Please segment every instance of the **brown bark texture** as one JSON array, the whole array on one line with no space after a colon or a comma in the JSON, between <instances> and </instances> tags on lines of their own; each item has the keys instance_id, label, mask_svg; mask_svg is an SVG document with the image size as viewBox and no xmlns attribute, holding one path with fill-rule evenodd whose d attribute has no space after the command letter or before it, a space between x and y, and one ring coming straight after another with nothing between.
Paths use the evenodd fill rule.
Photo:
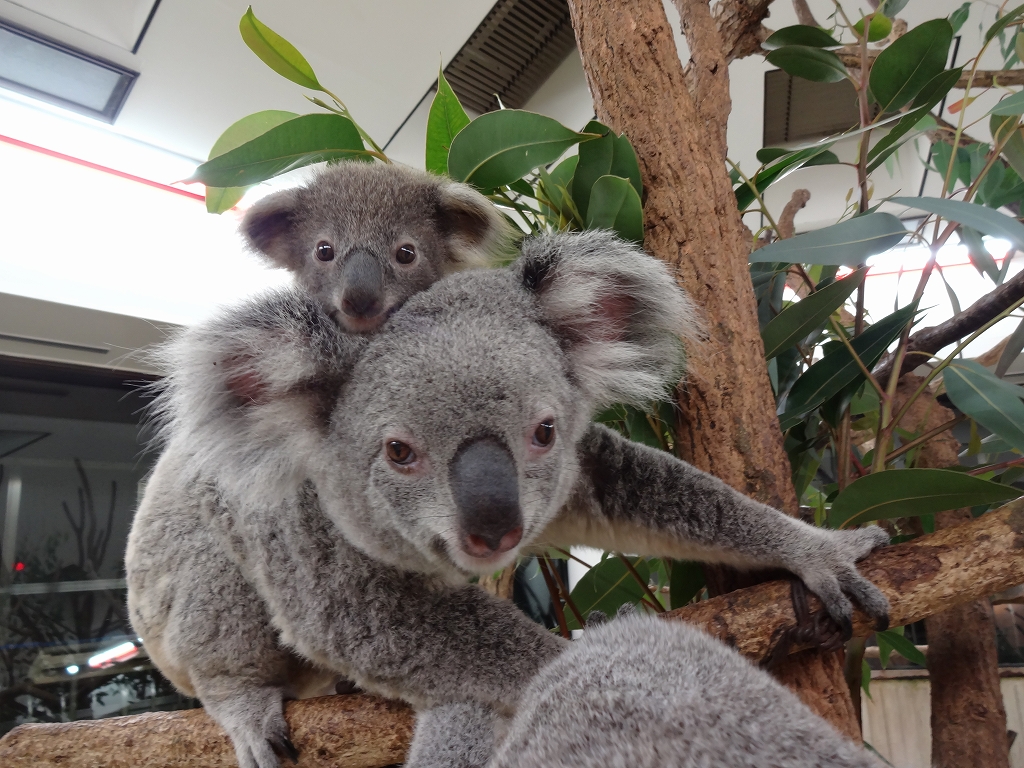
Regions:
<instances>
[{"instance_id":1,"label":"brown bark texture","mask_svg":"<svg viewBox=\"0 0 1024 768\"><path fill-rule=\"evenodd\" d=\"M798 508L765 364L747 262L752 244L736 205L726 166L726 128L731 106L727 63L747 50L760 33L769 2L746 0L720 4L713 15L706 0L675 0L691 55L684 71L663 6L658 0L569 0L577 41L598 119L629 138L637 152L645 189L645 247L676 270L680 281L701 308L709 335L703 348L694 352L680 399L682 414L678 431L681 456L749 496L793 514ZM857 723L848 719L849 706L834 708L830 702L846 688L836 654L811 654L806 663L821 667L819 676L834 680L838 691L823 698L810 689L797 689L809 706L852 737L857 737ZM712 580L724 589L740 583L722 573Z\"/></svg>"},{"instance_id":2,"label":"brown bark texture","mask_svg":"<svg viewBox=\"0 0 1024 768\"><path fill-rule=\"evenodd\" d=\"M892 625L903 625L1024 582L1024 503L1021 499L974 521L875 552L860 564L860 571L883 590L891 602ZM235 765L228 738L200 709L69 723L20 725L0 740L0 767L13 768L224 768ZM406 705L363 695L325 697L286 704L286 715L302 757L300 765L348 768L378 768L401 761L412 734L412 712ZM791 600L791 583L774 581L734 592L661 615L666 619L689 622L729 644L754 661L761 661L798 625ZM796 642L783 650L797 654L780 665L792 667L792 677L801 683L801 690L815 690L820 698L837 696L831 677L821 675L817 666L807 664L801 645ZM874 631L870 619L857 611L853 629L859 637ZM811 595L807 603L812 615L822 612L821 603ZM848 699L833 700L833 707L849 706Z\"/></svg>"},{"instance_id":3,"label":"brown bark texture","mask_svg":"<svg viewBox=\"0 0 1024 768\"><path fill-rule=\"evenodd\" d=\"M231 743L218 725L201 710L159 712L94 721L20 725L0 740L0 766L7 768L236 768L237 764ZM412 736L413 720L412 710L403 704L366 695L332 696L286 703L285 713L303 768L376 768L402 762Z\"/></svg>"},{"instance_id":4,"label":"brown bark texture","mask_svg":"<svg viewBox=\"0 0 1024 768\"><path fill-rule=\"evenodd\" d=\"M927 655L931 696L932 765L936 768L957 768L974 765L1009 768L1009 746L1004 705L1000 689L994 616L987 598L966 603L928 617L925 622L928 645ZM934 396L926 392L912 404L900 425L909 432L922 433L935 429L954 418L953 412L936 402ZM949 431L925 443L917 457L916 466L941 468L958 465L959 442ZM970 510L962 509L936 514L936 530L952 529L972 521ZM901 380L897 394L897 408L921 385L921 377L907 375Z\"/></svg>"}]
</instances>

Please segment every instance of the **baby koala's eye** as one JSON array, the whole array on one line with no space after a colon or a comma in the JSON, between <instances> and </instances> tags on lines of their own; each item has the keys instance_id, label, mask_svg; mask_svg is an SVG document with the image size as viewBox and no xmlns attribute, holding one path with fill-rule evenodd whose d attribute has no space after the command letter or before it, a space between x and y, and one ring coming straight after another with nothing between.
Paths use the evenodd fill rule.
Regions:
<instances>
[{"instance_id":1,"label":"baby koala's eye","mask_svg":"<svg viewBox=\"0 0 1024 768\"><path fill-rule=\"evenodd\" d=\"M415 247L410 244L405 244L400 246L396 251L395 257L398 262L403 265L408 265L414 262L417 255Z\"/></svg>"},{"instance_id":2,"label":"baby koala's eye","mask_svg":"<svg viewBox=\"0 0 1024 768\"><path fill-rule=\"evenodd\" d=\"M333 246L329 243L325 241L320 241L316 246L314 250L317 259L323 262L328 262L333 260L335 256Z\"/></svg>"},{"instance_id":3,"label":"baby koala's eye","mask_svg":"<svg viewBox=\"0 0 1024 768\"><path fill-rule=\"evenodd\" d=\"M542 447L548 447L552 442L555 435L555 431L553 419L546 419L537 426L533 436L533 441L535 445Z\"/></svg>"},{"instance_id":4,"label":"baby koala's eye","mask_svg":"<svg viewBox=\"0 0 1024 768\"><path fill-rule=\"evenodd\" d=\"M386 445L386 454L388 459L393 463L400 466L405 466L411 464L416 458L416 454L410 446L400 441L389 441Z\"/></svg>"}]
</instances>

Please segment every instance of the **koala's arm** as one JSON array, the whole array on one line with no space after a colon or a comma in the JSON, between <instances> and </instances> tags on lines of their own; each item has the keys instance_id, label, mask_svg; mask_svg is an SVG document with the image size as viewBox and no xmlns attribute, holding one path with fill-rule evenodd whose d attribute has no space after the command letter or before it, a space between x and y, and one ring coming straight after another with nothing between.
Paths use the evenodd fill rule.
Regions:
<instances>
[{"instance_id":1,"label":"koala's arm","mask_svg":"<svg viewBox=\"0 0 1024 768\"><path fill-rule=\"evenodd\" d=\"M847 626L853 611L847 594L853 597L868 614L887 624L888 603L884 595L856 571L855 562L889 541L886 533L876 526L846 531L834 531L813 527L742 495L718 479L667 454L630 441L602 425L593 425L578 446L581 476L573 498L541 538L545 543L584 544L608 550L718 562L741 567L781 567L795 574L822 599L833 618Z\"/></svg>"}]
</instances>

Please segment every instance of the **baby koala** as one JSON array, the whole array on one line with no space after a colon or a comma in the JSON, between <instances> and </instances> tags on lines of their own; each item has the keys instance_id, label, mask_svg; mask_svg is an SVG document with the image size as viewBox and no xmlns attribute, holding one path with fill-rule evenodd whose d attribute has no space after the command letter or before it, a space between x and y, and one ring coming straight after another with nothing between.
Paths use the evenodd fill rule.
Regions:
<instances>
[{"instance_id":1,"label":"baby koala","mask_svg":"<svg viewBox=\"0 0 1024 768\"><path fill-rule=\"evenodd\" d=\"M484 197L467 185L398 165L347 160L320 171L308 185L271 194L256 203L245 215L240 228L249 248L271 264L293 271L298 287L321 304L327 314L349 333L373 331L408 298L452 271L471 266L486 266L505 248L512 230L500 213Z\"/></svg>"}]
</instances>

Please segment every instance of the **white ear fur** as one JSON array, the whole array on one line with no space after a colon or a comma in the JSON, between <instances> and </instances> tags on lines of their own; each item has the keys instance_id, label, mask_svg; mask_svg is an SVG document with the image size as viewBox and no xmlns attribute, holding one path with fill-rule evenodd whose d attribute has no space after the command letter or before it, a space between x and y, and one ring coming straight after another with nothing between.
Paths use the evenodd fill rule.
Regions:
<instances>
[{"instance_id":1,"label":"white ear fur","mask_svg":"<svg viewBox=\"0 0 1024 768\"><path fill-rule=\"evenodd\" d=\"M157 396L149 411L157 426L157 441L173 445L187 457L187 482L200 475L215 478L225 494L241 504L282 499L295 491L305 478L309 457L319 451L336 390L364 340L343 334L317 304L288 289L263 295L239 307L223 310L210 321L185 330L155 353L168 376L155 387Z\"/></svg>"},{"instance_id":2,"label":"white ear fur","mask_svg":"<svg viewBox=\"0 0 1024 768\"><path fill-rule=\"evenodd\" d=\"M589 231L580 233L547 235L525 241L520 261L524 285L536 293L543 319L563 341L576 379L598 409L616 403L627 403L643 407L664 396L667 387L676 384L683 370L684 346L695 344L703 335L695 306L674 280L665 264L607 231Z\"/></svg>"},{"instance_id":3,"label":"white ear fur","mask_svg":"<svg viewBox=\"0 0 1024 768\"><path fill-rule=\"evenodd\" d=\"M509 255L514 234L512 227L498 209L481 194L466 184L445 180L441 189L441 201L439 207L440 224L447 236L452 257L450 269L454 271L463 268L493 266Z\"/></svg>"}]
</instances>

